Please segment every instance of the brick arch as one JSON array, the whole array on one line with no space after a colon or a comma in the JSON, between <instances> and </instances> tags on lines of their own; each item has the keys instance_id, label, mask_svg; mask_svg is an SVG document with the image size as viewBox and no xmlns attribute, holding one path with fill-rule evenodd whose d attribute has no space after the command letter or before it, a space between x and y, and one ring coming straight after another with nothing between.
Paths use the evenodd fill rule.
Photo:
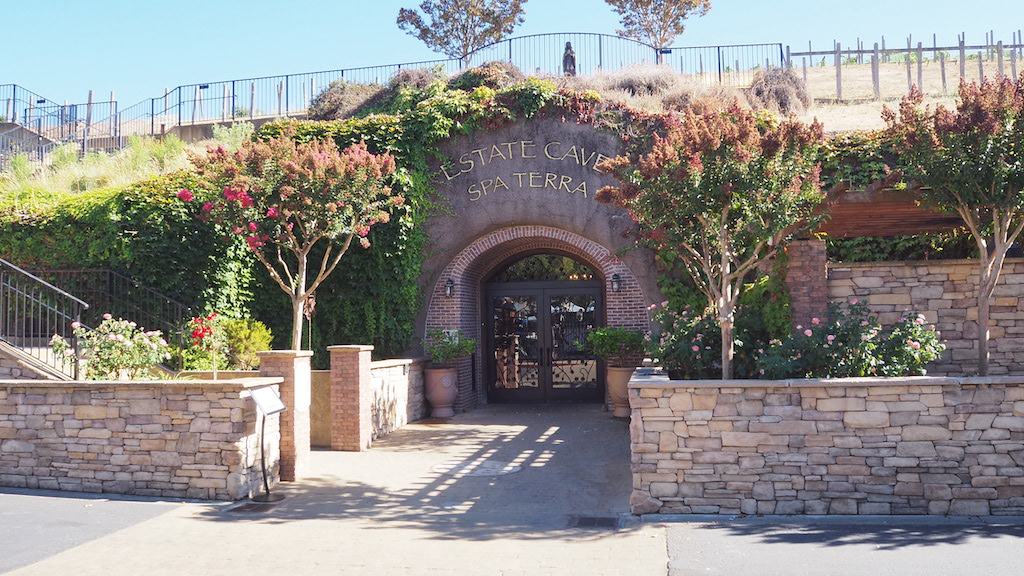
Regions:
<instances>
[{"instance_id":1,"label":"brick arch","mask_svg":"<svg viewBox=\"0 0 1024 576\"><path fill-rule=\"evenodd\" d=\"M604 286L605 321L607 325L646 330L649 326L647 304L638 279L621 259L603 245L571 232L547 226L517 226L494 231L478 238L465 247L443 268L430 289L425 326L427 330L434 328L447 329L461 329L465 335L481 341L481 303L480 298L483 282L501 266L515 256L543 252L561 253L579 260L594 269ZM473 366L467 360L460 368L462 388L458 399L459 409L466 409L485 399L487 386L478 386L474 393L469 382L483 381L483 362ZM609 285L613 274L618 274L621 280L620 292L611 292ZM453 297L446 297L446 283L450 278L455 284Z\"/></svg>"}]
</instances>

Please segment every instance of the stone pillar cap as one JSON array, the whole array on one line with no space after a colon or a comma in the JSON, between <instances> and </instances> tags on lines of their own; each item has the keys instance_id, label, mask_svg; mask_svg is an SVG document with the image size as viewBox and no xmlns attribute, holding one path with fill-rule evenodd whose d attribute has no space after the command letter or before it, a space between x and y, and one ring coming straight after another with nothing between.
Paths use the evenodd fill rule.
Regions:
<instances>
[{"instance_id":1,"label":"stone pillar cap","mask_svg":"<svg viewBox=\"0 0 1024 576\"><path fill-rule=\"evenodd\" d=\"M370 351L374 350L374 345L333 345L327 347L327 351Z\"/></svg>"},{"instance_id":2,"label":"stone pillar cap","mask_svg":"<svg viewBox=\"0 0 1024 576\"><path fill-rule=\"evenodd\" d=\"M278 357L310 357L313 355L313 351L309 350L269 350L267 351L260 351L256 353L261 357L271 357L269 358Z\"/></svg>"}]
</instances>

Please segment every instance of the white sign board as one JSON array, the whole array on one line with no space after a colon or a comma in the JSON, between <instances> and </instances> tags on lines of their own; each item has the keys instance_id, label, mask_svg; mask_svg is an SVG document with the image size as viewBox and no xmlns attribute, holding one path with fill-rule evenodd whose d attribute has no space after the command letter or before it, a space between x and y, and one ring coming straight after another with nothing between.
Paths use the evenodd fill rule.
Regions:
<instances>
[{"instance_id":1,"label":"white sign board","mask_svg":"<svg viewBox=\"0 0 1024 576\"><path fill-rule=\"evenodd\" d=\"M272 386L264 386L250 389L250 394L260 410L266 415L270 415L285 411L286 407L277 393Z\"/></svg>"}]
</instances>

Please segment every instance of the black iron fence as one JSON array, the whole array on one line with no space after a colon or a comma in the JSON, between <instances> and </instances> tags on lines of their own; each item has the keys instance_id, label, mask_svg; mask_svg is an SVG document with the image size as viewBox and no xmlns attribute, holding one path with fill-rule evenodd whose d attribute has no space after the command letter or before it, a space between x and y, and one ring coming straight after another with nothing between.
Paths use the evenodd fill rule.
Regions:
<instances>
[{"instance_id":1,"label":"black iron fence","mask_svg":"<svg viewBox=\"0 0 1024 576\"><path fill-rule=\"evenodd\" d=\"M83 270L41 270L34 273L55 285L92 303L88 311L84 312L82 321L87 325L96 326L102 322L104 314L110 314L114 317L133 321L148 330L160 330L168 342L180 350L187 346L186 324L192 317L192 308L147 287L124 275L110 270ZM181 355L175 355L175 368L180 369Z\"/></svg>"},{"instance_id":2,"label":"black iron fence","mask_svg":"<svg viewBox=\"0 0 1024 576\"><path fill-rule=\"evenodd\" d=\"M284 117L304 116L312 98L333 82L340 80L363 84L385 84L400 69L436 68L450 75L467 66L475 66L491 61L510 61L528 74L562 75L566 43L572 44L577 76L616 71L633 65L662 63L707 83L738 85L749 83L757 69L782 66L782 44L761 44L664 49L660 51L649 45L617 36L593 33L551 33L509 38L481 48L469 55L464 63L461 59L444 59L192 84L179 87L121 110L115 102L91 102L85 105L60 105L13 85L0 86L0 103L8 102L9 116L38 135L40 142L22 139L9 148L0 147L0 154L33 151L42 157L49 151L49 142L76 142L83 150L115 150L124 146L129 136L148 136L165 134L180 126Z\"/></svg>"},{"instance_id":3,"label":"black iron fence","mask_svg":"<svg viewBox=\"0 0 1024 576\"><path fill-rule=\"evenodd\" d=\"M75 379L79 378L78 345L71 326L73 322L83 322L83 316L90 307L86 302L32 274L0 258L0 339L45 365L49 366ZM72 343L70 359L56 356L49 346L50 340L56 333Z\"/></svg>"}]
</instances>

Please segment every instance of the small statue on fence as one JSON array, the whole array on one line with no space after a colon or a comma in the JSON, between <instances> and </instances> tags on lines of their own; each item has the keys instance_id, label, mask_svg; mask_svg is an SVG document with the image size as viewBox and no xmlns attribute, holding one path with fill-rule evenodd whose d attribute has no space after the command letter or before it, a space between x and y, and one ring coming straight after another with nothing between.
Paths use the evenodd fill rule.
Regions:
<instances>
[{"instance_id":1,"label":"small statue on fence","mask_svg":"<svg viewBox=\"0 0 1024 576\"><path fill-rule=\"evenodd\" d=\"M576 75L576 60L575 53L571 44L571 42L566 42L562 65L564 76L571 77Z\"/></svg>"}]
</instances>

